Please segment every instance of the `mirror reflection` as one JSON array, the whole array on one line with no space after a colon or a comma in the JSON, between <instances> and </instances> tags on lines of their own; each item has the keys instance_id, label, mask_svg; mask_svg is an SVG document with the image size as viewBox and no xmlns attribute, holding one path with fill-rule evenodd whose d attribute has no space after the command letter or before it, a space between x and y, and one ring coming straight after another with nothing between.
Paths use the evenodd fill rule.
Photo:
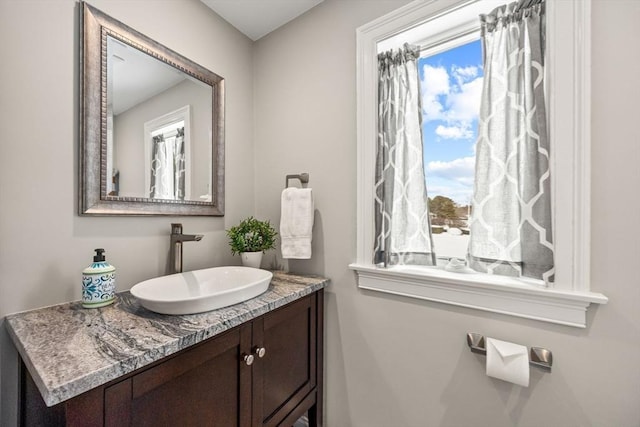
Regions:
<instances>
[{"instance_id":1,"label":"mirror reflection","mask_svg":"<svg viewBox=\"0 0 640 427\"><path fill-rule=\"evenodd\" d=\"M82 105L79 207L81 215L224 215L224 82L223 78L83 2L82 79Z\"/></svg>"},{"instance_id":2,"label":"mirror reflection","mask_svg":"<svg viewBox=\"0 0 640 427\"><path fill-rule=\"evenodd\" d=\"M111 196L177 200L211 201L211 147L212 87L135 48L108 36L107 43L107 194Z\"/></svg>"}]
</instances>

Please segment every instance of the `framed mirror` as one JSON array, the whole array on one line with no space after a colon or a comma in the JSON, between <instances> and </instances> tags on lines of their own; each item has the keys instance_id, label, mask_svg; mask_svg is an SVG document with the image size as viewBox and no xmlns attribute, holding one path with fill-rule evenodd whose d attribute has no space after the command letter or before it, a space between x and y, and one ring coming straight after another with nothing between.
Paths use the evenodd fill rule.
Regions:
<instances>
[{"instance_id":1,"label":"framed mirror","mask_svg":"<svg viewBox=\"0 0 640 427\"><path fill-rule=\"evenodd\" d=\"M185 215L224 216L224 79L87 4L83 2L81 56L82 64L79 210L81 215Z\"/></svg>"}]
</instances>

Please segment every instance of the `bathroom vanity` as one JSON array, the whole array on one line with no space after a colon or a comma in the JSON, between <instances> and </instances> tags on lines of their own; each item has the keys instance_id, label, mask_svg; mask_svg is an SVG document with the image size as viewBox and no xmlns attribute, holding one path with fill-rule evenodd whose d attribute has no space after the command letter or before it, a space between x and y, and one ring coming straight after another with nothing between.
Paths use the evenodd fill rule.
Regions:
<instances>
[{"instance_id":1,"label":"bathroom vanity","mask_svg":"<svg viewBox=\"0 0 640 427\"><path fill-rule=\"evenodd\" d=\"M268 289L264 294L240 304L200 314L175 316L158 314L145 310L129 292L119 293L115 305L97 309L83 309L79 301L7 316L6 325L22 359L20 400L21 424L55 426L143 426L148 425L291 426L307 412L311 426L322 425L323 288L329 283L325 278L294 275L276 272Z\"/></svg>"}]
</instances>

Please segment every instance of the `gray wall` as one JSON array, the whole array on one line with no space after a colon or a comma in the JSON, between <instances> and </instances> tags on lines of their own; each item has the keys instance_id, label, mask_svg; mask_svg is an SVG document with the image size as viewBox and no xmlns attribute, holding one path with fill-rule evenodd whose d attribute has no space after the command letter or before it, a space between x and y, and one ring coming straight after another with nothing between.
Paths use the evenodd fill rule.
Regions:
<instances>
[{"instance_id":1,"label":"gray wall","mask_svg":"<svg viewBox=\"0 0 640 427\"><path fill-rule=\"evenodd\" d=\"M90 261L93 247L106 247L109 260L119 268L119 289L126 289L139 280L165 273L170 221L183 221L186 231L206 234L202 242L185 245L185 269L239 262L230 256L223 230L250 213L279 223L279 196L286 173L310 172L317 204L313 260L289 262L290 270L323 274L332 279L326 302L326 425L333 427L362 426L640 426L640 309L640 284L635 270L640 232L635 222L640 216L640 205L635 188L640 178L636 98L640 98L640 83L629 79L640 75L640 53L629 41L639 40L640 3L633 1L597 0L594 5L593 133L593 289L609 296L610 304L589 311L589 329L582 330L358 290L347 266L355 257L355 28L403 4L406 0L329 0L254 45L197 1L151 1L93 0L92 5L227 78L227 215L223 218L85 218L76 215L78 119L78 7L74 0L25 1L0 0L0 106L0 311L0 318L9 313L80 298L80 272ZM533 371L532 385L526 390L485 377L482 358L469 353L463 339L468 330L528 344L550 347L556 358L552 375ZM1 410L0 425L14 425L17 357L0 324ZM181 30L166 27L170 21Z\"/></svg>"},{"instance_id":2,"label":"gray wall","mask_svg":"<svg viewBox=\"0 0 640 427\"><path fill-rule=\"evenodd\" d=\"M596 0L593 7L593 83L592 288L609 296L610 304L589 309L588 329L584 330L359 290L347 265L355 259L356 177L356 95L355 28L405 3L401 1L327 0L297 20L257 42L254 55L255 77L256 214L278 220L280 207L273 204L283 186L282 177L287 173L309 172L318 211L314 233L313 260L290 262L291 270L323 274L331 278L326 305L326 425L333 427L354 426L636 426L640 425L640 285L637 271L640 234L640 202L636 188L640 181L640 157L637 101L640 97L640 52L634 44L640 37L640 1ZM523 389L484 376L484 358L470 353L463 338L470 330L507 340L551 348L555 358L552 375L533 370L530 388Z\"/></svg>"},{"instance_id":3,"label":"gray wall","mask_svg":"<svg viewBox=\"0 0 640 427\"><path fill-rule=\"evenodd\" d=\"M124 290L141 280L163 274L166 270L171 222L183 222L185 231L205 234L202 241L184 245L185 270L240 262L229 251L224 230L254 211L254 172L245 166L253 154L253 113L252 42L198 1L91 0L92 5L192 60L226 78L226 207L227 215L223 218L180 217L176 218L121 218L79 217L77 213L79 45L79 3L73 0L24 1L19 0L0 0L0 57L4 58L0 67L0 223L0 319L9 313L79 299L81 286L81 271L91 262L93 248L105 247L109 261L118 268L118 289ZM0 320L1 413L0 426L14 426L17 357Z\"/></svg>"},{"instance_id":4,"label":"gray wall","mask_svg":"<svg viewBox=\"0 0 640 427\"><path fill-rule=\"evenodd\" d=\"M145 123L186 106L190 106L190 167L186 177L191 179L190 185L191 193L187 195L187 200L201 201L200 196L207 194L211 180L211 138L212 128L211 119L212 111L211 106L212 92L210 88L205 89L200 82L196 83L188 78L157 95L117 115L114 119L114 167L120 171L120 196L149 197L149 188L146 184L145 161L151 162L151 149L148 154L149 158L145 158L145 140L144 127Z\"/></svg>"}]
</instances>

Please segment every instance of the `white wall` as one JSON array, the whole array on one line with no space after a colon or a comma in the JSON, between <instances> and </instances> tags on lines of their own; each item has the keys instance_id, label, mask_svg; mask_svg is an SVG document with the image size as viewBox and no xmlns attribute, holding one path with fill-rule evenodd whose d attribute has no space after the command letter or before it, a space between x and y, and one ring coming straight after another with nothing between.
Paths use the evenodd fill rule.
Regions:
<instances>
[{"instance_id":1,"label":"white wall","mask_svg":"<svg viewBox=\"0 0 640 427\"><path fill-rule=\"evenodd\" d=\"M256 215L279 220L278 196L286 173L309 172L317 207L313 260L289 262L291 270L325 275L333 281L326 294L326 425L332 427L355 426L636 426L640 425L640 308L640 283L637 272L640 229L635 223L640 216L640 202L636 188L640 181L640 157L637 101L640 97L640 52L634 42L640 39L640 1L596 0L593 7L593 132L592 289L610 297L609 304L589 309L588 328L584 330L359 290L347 265L355 259L356 174L355 28L402 5L407 1L327 0L306 14L255 44L255 103ZM531 387L524 389L484 376L483 357L468 352L464 334L472 331L529 345L548 347L555 354L552 374L532 370Z\"/></svg>"},{"instance_id":2,"label":"white wall","mask_svg":"<svg viewBox=\"0 0 640 427\"><path fill-rule=\"evenodd\" d=\"M199 64L226 78L226 216L222 218L202 217L165 217L143 218L113 217L78 217L77 212L77 189L79 129L79 28L80 4L74 0L25 1L21 0L0 0L0 141L0 319L9 313L80 299L81 271L91 262L93 248L105 247L108 260L118 268L118 290L126 290L138 281L165 273L168 259L170 222L182 222L186 233L205 234L201 242L184 244L185 270L239 262L229 251L224 230L254 211L254 172L246 164L253 154L253 117L252 42L198 1L91 0L92 5ZM15 425L15 413L17 356L0 320L1 411L0 426Z\"/></svg>"}]
</instances>

